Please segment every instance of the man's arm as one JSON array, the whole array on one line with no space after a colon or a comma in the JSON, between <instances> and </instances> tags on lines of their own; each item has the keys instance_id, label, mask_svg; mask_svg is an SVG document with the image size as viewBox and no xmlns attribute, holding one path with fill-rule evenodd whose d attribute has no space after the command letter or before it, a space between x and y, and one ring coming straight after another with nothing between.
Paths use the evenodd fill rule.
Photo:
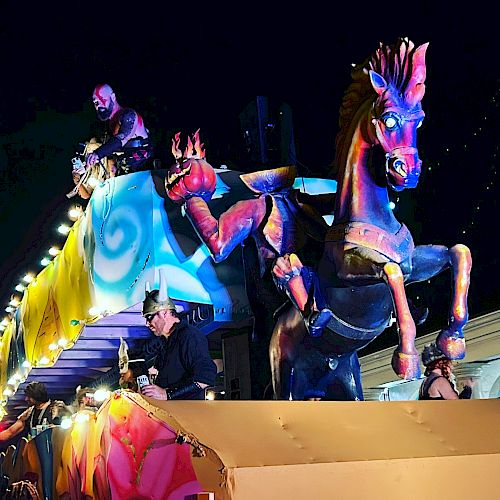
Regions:
<instances>
[{"instance_id":1,"label":"man's arm","mask_svg":"<svg viewBox=\"0 0 500 500\"><path fill-rule=\"evenodd\" d=\"M115 152L120 151L124 144L133 137L133 133L137 122L137 113L131 109L126 109L122 115L119 129L117 133L87 157L86 162L88 166L92 166L99 160L110 155Z\"/></svg>"},{"instance_id":2,"label":"man's arm","mask_svg":"<svg viewBox=\"0 0 500 500\"><path fill-rule=\"evenodd\" d=\"M19 419L17 421L8 428L1 432L0 433L0 442L4 442L9 440L16 436L18 434L22 432L25 426L25 422L23 420Z\"/></svg>"},{"instance_id":3,"label":"man's arm","mask_svg":"<svg viewBox=\"0 0 500 500\"><path fill-rule=\"evenodd\" d=\"M437 390L444 399L449 400L459 399L458 395L452 387L450 382L444 377L439 377L430 385Z\"/></svg>"}]
</instances>

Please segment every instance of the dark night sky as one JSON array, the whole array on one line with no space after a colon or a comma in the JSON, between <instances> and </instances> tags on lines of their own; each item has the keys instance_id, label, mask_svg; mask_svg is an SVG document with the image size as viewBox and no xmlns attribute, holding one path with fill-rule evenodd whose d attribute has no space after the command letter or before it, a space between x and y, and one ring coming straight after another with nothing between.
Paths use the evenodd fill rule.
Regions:
<instances>
[{"instance_id":1,"label":"dark night sky","mask_svg":"<svg viewBox=\"0 0 500 500\"><path fill-rule=\"evenodd\" d=\"M96 82L111 83L121 104L138 108L157 141L160 156L167 154L172 132L202 130L209 161L237 166L236 147L239 137L238 113L257 94L287 102L292 107L299 162L317 174L324 176L333 157L341 97L350 80L350 64L364 61L381 41L392 44L398 36L407 36L417 44L431 42L427 54L427 92L422 104L428 116L418 138L424 172L417 190L401 194L398 217L411 228L417 243L468 244L473 251L474 271L470 297L471 316L499 308L498 257L492 243L498 223L496 168L498 153L499 52L498 29L493 26L495 16L474 2L475 12L423 2L410 13L401 5L392 12L390 3L373 12L373 4L353 3L342 10L327 12L311 3L306 11L251 4L251 11L238 13L237 8L213 10L213 1L199 11L193 6L181 10L173 5L159 10L142 2L127 10L103 3L95 8L53 4L43 10L8 1L0 19L0 39L2 50L2 90L0 97L0 219L3 241L0 257L0 303L2 310L19 279L28 271L40 272L39 260L52 242L62 246L64 239L54 230L60 222L66 222L65 211L70 204L64 194L72 188L70 160L77 144L99 128L89 97ZM443 296L449 288L449 275L422 289L421 297L437 310L443 310ZM250 4L238 4L240 9L250 8Z\"/></svg>"}]
</instances>

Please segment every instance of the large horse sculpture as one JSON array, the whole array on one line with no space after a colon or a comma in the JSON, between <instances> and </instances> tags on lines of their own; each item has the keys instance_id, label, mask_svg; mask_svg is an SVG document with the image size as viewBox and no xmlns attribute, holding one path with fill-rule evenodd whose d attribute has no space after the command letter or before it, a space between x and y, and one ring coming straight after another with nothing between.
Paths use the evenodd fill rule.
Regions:
<instances>
[{"instance_id":1,"label":"large horse sculpture","mask_svg":"<svg viewBox=\"0 0 500 500\"><path fill-rule=\"evenodd\" d=\"M278 399L297 399L312 398L354 400L363 398L357 353L390 325L394 313L398 328L399 344L393 355L392 366L397 375L407 380L420 377L419 357L414 344L416 328L406 296L405 285L428 279L448 268L453 272L452 298L448 325L438 336L437 345L450 359L462 359L465 354L465 342L462 330L468 319L467 300L471 262L470 250L462 244L450 248L435 245L415 246L409 230L395 218L389 202L388 187L397 191L416 187L422 169L416 146L417 129L424 118L421 101L425 91L425 54L428 43L415 48L409 39L399 39L393 46L381 45L368 61L352 69L353 81L345 93L340 114L340 130L336 140L337 190L334 222L327 235L322 258L315 268L304 266L296 255L280 257L274 269L278 284L285 289L297 307L289 307L277 320L270 347L274 391ZM371 164L371 149L380 146L386 154L385 165ZM307 326L324 326L321 336L308 335Z\"/></svg>"}]
</instances>

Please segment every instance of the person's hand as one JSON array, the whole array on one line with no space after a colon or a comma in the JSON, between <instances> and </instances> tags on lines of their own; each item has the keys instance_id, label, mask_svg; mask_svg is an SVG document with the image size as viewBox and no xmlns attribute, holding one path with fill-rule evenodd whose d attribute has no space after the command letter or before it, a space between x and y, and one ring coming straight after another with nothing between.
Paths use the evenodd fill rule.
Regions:
<instances>
[{"instance_id":1,"label":"person's hand","mask_svg":"<svg viewBox=\"0 0 500 500\"><path fill-rule=\"evenodd\" d=\"M59 400L55 400L53 405L52 408L52 417L53 419L63 414L67 411L66 406L63 401Z\"/></svg>"},{"instance_id":2,"label":"person's hand","mask_svg":"<svg viewBox=\"0 0 500 500\"><path fill-rule=\"evenodd\" d=\"M99 157L98 155L94 153L90 153L87 157L86 159L86 163L89 168L93 166L99 161Z\"/></svg>"},{"instance_id":3,"label":"person's hand","mask_svg":"<svg viewBox=\"0 0 500 500\"><path fill-rule=\"evenodd\" d=\"M168 398L167 394L165 389L153 384L149 385L147 385L141 388L141 393L146 396L154 399L163 400L167 400Z\"/></svg>"},{"instance_id":4,"label":"person's hand","mask_svg":"<svg viewBox=\"0 0 500 500\"><path fill-rule=\"evenodd\" d=\"M467 378L464 382L464 386L468 386L472 389L476 384L476 380L473 378Z\"/></svg>"}]
</instances>

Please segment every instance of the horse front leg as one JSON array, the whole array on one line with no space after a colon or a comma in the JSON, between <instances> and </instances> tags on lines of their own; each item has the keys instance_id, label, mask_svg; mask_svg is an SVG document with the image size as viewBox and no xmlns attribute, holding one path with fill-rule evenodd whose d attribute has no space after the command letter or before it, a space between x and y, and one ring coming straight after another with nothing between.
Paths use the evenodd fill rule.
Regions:
<instances>
[{"instance_id":1,"label":"horse front leg","mask_svg":"<svg viewBox=\"0 0 500 500\"><path fill-rule=\"evenodd\" d=\"M464 245L459 244L449 249L450 259L453 275L452 296L448 327L439 333L436 343L440 350L452 360L463 359L465 356L465 340L463 332L463 328L466 324L468 320L468 313L467 300L472 262L471 254L469 248Z\"/></svg>"},{"instance_id":2,"label":"horse front leg","mask_svg":"<svg viewBox=\"0 0 500 500\"><path fill-rule=\"evenodd\" d=\"M437 337L436 343L440 350L448 357L453 360L465 358L465 341L463 329L467 322L468 316L467 298L470 281L470 275L472 264L471 251L464 245L458 244L449 249L445 246L429 245L416 247L412 259L413 269L409 279L410 282L422 281L430 278L438 274L450 266L453 274L452 285L452 294L447 328L443 329Z\"/></svg>"},{"instance_id":3,"label":"horse front leg","mask_svg":"<svg viewBox=\"0 0 500 500\"><path fill-rule=\"evenodd\" d=\"M392 362L392 366L395 372L398 376L407 380L415 379L420 377L420 365L418 352L415 347L416 327L409 308L404 285L404 278L403 273L399 265L393 262L389 262L383 266L383 276L390 289L395 309L398 329L399 343L393 355Z\"/></svg>"}]
</instances>

